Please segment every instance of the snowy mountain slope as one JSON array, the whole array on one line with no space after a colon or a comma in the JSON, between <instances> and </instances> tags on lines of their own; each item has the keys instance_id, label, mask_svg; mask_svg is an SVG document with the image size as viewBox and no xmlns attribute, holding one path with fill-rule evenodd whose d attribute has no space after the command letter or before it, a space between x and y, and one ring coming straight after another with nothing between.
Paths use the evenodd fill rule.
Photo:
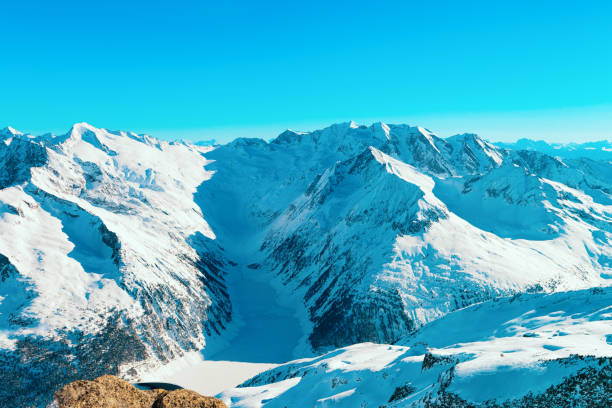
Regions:
<instances>
[{"instance_id":1,"label":"snowy mountain slope","mask_svg":"<svg viewBox=\"0 0 612 408\"><path fill-rule=\"evenodd\" d=\"M30 168L44 165L46 158L44 146L40 143L33 142L25 137L19 132L11 128L7 128L0 135L3 141L0 145L0 167L3 171L0 174L0 188L5 188L15 184L21 183L29 179L30 175Z\"/></svg>"},{"instance_id":2,"label":"snowy mountain slope","mask_svg":"<svg viewBox=\"0 0 612 408\"><path fill-rule=\"evenodd\" d=\"M593 160L588 157L583 157L576 159L560 159L547 156L537 152L523 151L517 151L512 153L512 162L524 168L532 174L536 174L543 178L548 179L562 183L572 188L584 191L589 195L597 202L609 205L612 201L612 169L609 161L601 161Z\"/></svg>"},{"instance_id":3,"label":"snowy mountain slope","mask_svg":"<svg viewBox=\"0 0 612 408\"><path fill-rule=\"evenodd\" d=\"M393 341L401 333L440 316L455 308L499 294L526 290L537 285L558 290L604 284L601 274L608 277L610 246L598 244L588 227L569 219L562 236L553 241L531 241L503 238L493 233L505 225L497 224L491 234L475 227L440 205L423 209L417 214L411 212L409 203L400 201L396 207L393 200L400 197L401 186L395 186L391 195L376 198L374 203L364 203L345 193L335 199L350 209L347 214L335 208L328 211L336 217L334 228L327 228L325 218L302 220L298 227L281 217L278 222L278 230L268 238L265 245L273 245L270 262L282 266L276 270L285 275L283 280L291 287L306 286L304 297L316 326L310 339L313 346L350 344L358 340ZM360 306L348 295L337 290L346 290L360 297L372 296L368 304L372 316L357 316ZM373 315L386 322L402 319L403 325L395 329L369 327L368 322L375 321ZM353 336L351 327L360 327L365 333ZM578 238L585 246L569 251ZM374 179L373 184L382 189L380 181ZM326 212L322 206L316 208L317 213ZM305 213L298 208L297 212L302 218ZM538 219L526 213L527 219ZM406 229L392 228L400 224ZM514 230L522 226L514 223ZM281 259L290 260L281 265ZM326 339L318 343L320 336Z\"/></svg>"},{"instance_id":4,"label":"snowy mountain slope","mask_svg":"<svg viewBox=\"0 0 612 408\"><path fill-rule=\"evenodd\" d=\"M294 361L260 374L237 388L222 393L218 396L233 407L273 407L296 406L321 407L452 407L497 406L511 407L534 406L563 407L574 401L571 406L606 406L612 387L612 338L610 322L612 315L612 289L596 289L550 294L526 294L487 301L449 314L428 325L394 345L363 343L332 351L319 357Z\"/></svg>"},{"instance_id":5,"label":"snowy mountain slope","mask_svg":"<svg viewBox=\"0 0 612 408\"><path fill-rule=\"evenodd\" d=\"M77 124L64 137L15 135L5 142L0 156L6 176L0 195L3 210L0 216L0 251L4 268L0 308L2 359L2 377L11 384L0 394L1 405L18 395L23 403L45 402L57 386L73 379L126 370L125 364L132 362L131 376L138 375L133 366L137 362L167 361L187 351L205 348L207 337L221 332L231 317L231 308L224 282L224 265L228 262L192 197L198 185L210 175L204 168L206 162L199 148L183 144L162 142L143 136L94 128L86 124ZM38 358L51 350L56 350L51 358Z\"/></svg>"},{"instance_id":6,"label":"snowy mountain slope","mask_svg":"<svg viewBox=\"0 0 612 408\"><path fill-rule=\"evenodd\" d=\"M393 159L372 147L352 159L337 164L323 175L272 224L261 248L270 256L264 264L281 276L284 284L290 287L302 289L314 328L309 340L313 347L349 344L358 339L378 340L411 330L413 323L397 311L402 309L402 301L395 288L376 284L370 269L382 264L391 254L391 243L397 235L417 232L447 215L442 205L431 193L433 181L411 167ZM380 234L366 233L368 226L380 229ZM374 298L377 304L374 308L369 298Z\"/></svg>"},{"instance_id":7,"label":"snowy mountain slope","mask_svg":"<svg viewBox=\"0 0 612 408\"><path fill-rule=\"evenodd\" d=\"M197 200L223 242L249 242L249 259L260 275L269 277L283 299L297 309L297 315L307 333L300 348L322 350L362 341L393 342L405 333L458 308L496 296L534 290L565 290L610 284L610 213L607 174L612 167L609 163L584 160L563 162L538 152L515 152L498 148L469 133L442 140L423 128L378 124L367 127L348 122L310 133L286 132L270 142L242 139L205 154L216 173ZM217 214L214 209L214 200L229 203Z\"/></svg>"},{"instance_id":8,"label":"snowy mountain slope","mask_svg":"<svg viewBox=\"0 0 612 408\"><path fill-rule=\"evenodd\" d=\"M425 129L403 125L387 125L383 123L376 123L367 128L351 122L332 125L327 128L307 133L286 131L268 143L260 139L239 139L208 152L205 156L213 161L206 169L217 172L217 176L210 179L200 198L212 223L224 216L214 212L217 205L214 200L221 200L224 204L236 206L244 203L245 207L238 209L244 224L268 224L294 200L300 196L316 178L339 161L347 160L361 154L371 146L418 168L432 173L445 175L472 174L479 169L483 171L496 167L501 161L505 152L471 135L456 136L447 140L439 138ZM214 230L232 230L224 220L218 223Z\"/></svg>"},{"instance_id":9,"label":"snowy mountain slope","mask_svg":"<svg viewBox=\"0 0 612 408\"><path fill-rule=\"evenodd\" d=\"M224 146L198 146L76 124L67 135L30 136L11 129L2 130L0 148L0 313L0 375L10 386L0 397L0 405L30 402L40 405L49 400L51 392L66 381L111 372L134 379L193 350L208 358L272 363L365 341L390 343L455 310L488 299L524 292L563 291L610 285L612 277L612 193L612 164L588 159L556 159L541 153L501 149L469 133L443 140L424 128L377 123L367 127L350 122L307 133L286 131L273 140L239 139Z\"/></svg>"},{"instance_id":10,"label":"snowy mountain slope","mask_svg":"<svg viewBox=\"0 0 612 408\"><path fill-rule=\"evenodd\" d=\"M564 144L558 143L550 143L540 140L533 140L524 138L512 143L505 143L499 142L494 144L501 147L512 150L522 150L537 151L553 157L569 158L567 159L576 158L588 157L595 160L604 160L608 161L612 160L612 141L605 140L581 143L568 143Z\"/></svg>"}]
</instances>

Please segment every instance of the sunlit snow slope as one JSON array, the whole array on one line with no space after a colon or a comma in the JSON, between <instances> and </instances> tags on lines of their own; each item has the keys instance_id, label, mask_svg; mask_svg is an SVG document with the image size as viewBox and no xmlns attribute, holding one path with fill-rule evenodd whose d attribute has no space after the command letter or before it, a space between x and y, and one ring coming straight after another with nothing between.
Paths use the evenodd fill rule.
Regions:
<instances>
[{"instance_id":1,"label":"sunlit snow slope","mask_svg":"<svg viewBox=\"0 0 612 408\"><path fill-rule=\"evenodd\" d=\"M378 123L366 128L350 122L310 133L286 132L268 143L258 139L240 139L206 154L216 175L204 183L198 201L220 240L231 242L249 235L257 247L250 259L262 272L273 271L272 282L282 292L284 301L295 306L307 333L300 347L322 350L363 341L393 342L408 332L451 311L492 297L527 291L555 291L609 285L611 276L612 164L588 159L562 161L540 153L502 150L470 134L443 139L422 128ZM215 211L215 200L231 204ZM247 224L251 229L233 227Z\"/></svg>"},{"instance_id":2,"label":"sunlit snow slope","mask_svg":"<svg viewBox=\"0 0 612 408\"><path fill-rule=\"evenodd\" d=\"M0 405L30 404L47 402L59 385L75 379L127 370L126 364L163 362L180 355L186 350L198 350L206 347L206 337L221 332L230 319L231 308L224 282L223 267L227 262L199 208L193 201L193 195L200 183L211 175L204 167L208 161L200 154L206 149L180 143L168 143L135 134L97 129L85 124L76 124L67 135L33 137L5 132L0 147L1 188L0 193L0 344L2 348L0 372L3 382Z\"/></svg>"},{"instance_id":3,"label":"sunlit snow slope","mask_svg":"<svg viewBox=\"0 0 612 408\"><path fill-rule=\"evenodd\" d=\"M557 292L609 286L612 280L612 164L587 158L559 159L540 152L499 148L469 133L443 139L423 128L379 123L366 127L350 122L307 133L287 131L269 142L259 139L238 139L224 146L202 146L179 142L162 142L148 136L100 129L77 123L66 136L30 136L10 128L0 131L0 375L7 385L0 393L0 405L26 403L44 405L56 388L73 379L114 372L133 379L191 351L201 351L204 358L274 364L361 342L393 343L453 311L478 302L524 292Z\"/></svg>"},{"instance_id":4,"label":"sunlit snow slope","mask_svg":"<svg viewBox=\"0 0 612 408\"><path fill-rule=\"evenodd\" d=\"M231 407L442 407L609 407L612 387L612 289L594 289L550 294L525 294L484 302L449 314L428 325L394 345L363 343L335 350L319 357L294 361L258 375L241 386L218 395Z\"/></svg>"}]
</instances>

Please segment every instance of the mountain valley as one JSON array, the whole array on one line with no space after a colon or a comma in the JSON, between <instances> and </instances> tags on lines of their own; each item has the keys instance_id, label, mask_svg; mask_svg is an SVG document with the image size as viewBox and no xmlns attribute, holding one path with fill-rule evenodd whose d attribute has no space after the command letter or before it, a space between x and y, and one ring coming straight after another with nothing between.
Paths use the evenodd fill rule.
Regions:
<instances>
[{"instance_id":1,"label":"mountain valley","mask_svg":"<svg viewBox=\"0 0 612 408\"><path fill-rule=\"evenodd\" d=\"M64 135L31 136L6 127L0 134L0 376L8 386L0 392L0 406L48 405L54 391L72 380L115 374L134 381L192 352L207 360L281 364L219 395L228 406L449 406L451 399L461 406L520 406L528 401L548 401L556 392L578 398L606 398L605 387L611 383L612 317L612 162L607 158L549 154L550 150L492 144L470 133L442 139L423 127L377 123L367 127L349 121L311 132L286 131L270 141L241 138L224 145L161 141L146 135L100 129L81 122ZM479 393L474 381L488 381L487 392ZM514 379L533 378L537 388Z\"/></svg>"}]
</instances>

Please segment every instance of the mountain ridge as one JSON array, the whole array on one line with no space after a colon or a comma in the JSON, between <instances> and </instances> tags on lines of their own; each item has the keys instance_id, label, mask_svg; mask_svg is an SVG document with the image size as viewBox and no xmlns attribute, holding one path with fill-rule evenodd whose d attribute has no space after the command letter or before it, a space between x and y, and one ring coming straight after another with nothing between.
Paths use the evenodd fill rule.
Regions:
<instances>
[{"instance_id":1,"label":"mountain ridge","mask_svg":"<svg viewBox=\"0 0 612 408\"><path fill-rule=\"evenodd\" d=\"M227 356L232 343L254 324L270 325L267 330L257 330L252 344L265 344L277 318L296 321L295 343L279 347L277 355L303 357L365 341L392 343L441 317L475 303L529 291L553 292L611 285L612 273L612 164L602 161L555 158L539 152L502 149L469 133L444 139L421 127L376 123L368 127L346 122L312 132L285 131L272 141L242 138L225 145L203 146L182 142L168 142L130 132L101 130L85 123L76 124L65 136L15 134L0 145L0 166L5 171L0 179L0 262L4 287L0 285L1 370L17 366L23 379L35 372L63 372L67 380L100 375L102 369L131 379L191 351ZM31 382L11 384L22 395L0 394L1 402L48 401L50 389L62 385L49 380L38 385ZM239 281L256 288L265 283L267 296L275 297L286 311L260 322L248 322L261 297ZM257 350L244 349L243 357L256 359ZM37 360L29 349L52 357ZM90 365L91 358L106 362L97 367ZM21 295L8 296L9 287Z\"/></svg>"}]
</instances>

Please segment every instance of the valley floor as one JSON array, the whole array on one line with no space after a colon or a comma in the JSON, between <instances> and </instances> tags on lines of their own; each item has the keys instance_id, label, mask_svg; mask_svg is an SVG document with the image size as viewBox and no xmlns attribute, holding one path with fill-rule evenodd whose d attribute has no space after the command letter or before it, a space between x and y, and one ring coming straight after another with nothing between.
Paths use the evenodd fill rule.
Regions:
<instances>
[{"instance_id":1,"label":"valley floor","mask_svg":"<svg viewBox=\"0 0 612 408\"><path fill-rule=\"evenodd\" d=\"M203 360L200 353L196 352L189 354L182 358L148 373L141 378L142 382L166 382L178 385L184 388L193 390L201 394L210 396L218 394L225 390L233 388L259 373L277 367L277 364L230 361Z\"/></svg>"},{"instance_id":2,"label":"valley floor","mask_svg":"<svg viewBox=\"0 0 612 408\"><path fill-rule=\"evenodd\" d=\"M335 350L317 357L296 360L283 364L269 364L233 361L203 361L200 353L194 353L155 372L145 379L171 382L207 395L215 395L231 407L329 407L383 406L392 407L500 406L507 403L509 407L538 406L565 407L569 397L579 402L570 406L587 406L583 402L592 397L589 407L609 406L612 383L612 332L610 324L612 317L612 288L596 288L588 290L548 294L526 294L486 301L457 311L429 324L394 345L361 343ZM248 348L238 348L238 352L248 352ZM275 322L274 315L267 322Z\"/></svg>"},{"instance_id":3,"label":"valley floor","mask_svg":"<svg viewBox=\"0 0 612 408\"><path fill-rule=\"evenodd\" d=\"M295 358L295 350L301 336L302 332L293 310L278 303L275 289L262 278L266 275L256 268L241 264L235 266L228 275L228 285L233 304L234 321L228 329L229 333L234 332L226 343L212 342L207 349L200 352L192 352L181 358L147 373L141 376L141 381L169 382L205 395L214 395L235 387L254 376Z\"/></svg>"},{"instance_id":4,"label":"valley floor","mask_svg":"<svg viewBox=\"0 0 612 408\"><path fill-rule=\"evenodd\" d=\"M294 350L301 336L301 330L294 311L278 302L278 296L274 288L264 280L265 272L238 264L228 275L229 289L233 307L234 321L229 330L235 330L235 334L226 347L221 346L215 347L218 351L206 356L206 360L223 361L232 361L254 363L282 363L295 359Z\"/></svg>"}]
</instances>

